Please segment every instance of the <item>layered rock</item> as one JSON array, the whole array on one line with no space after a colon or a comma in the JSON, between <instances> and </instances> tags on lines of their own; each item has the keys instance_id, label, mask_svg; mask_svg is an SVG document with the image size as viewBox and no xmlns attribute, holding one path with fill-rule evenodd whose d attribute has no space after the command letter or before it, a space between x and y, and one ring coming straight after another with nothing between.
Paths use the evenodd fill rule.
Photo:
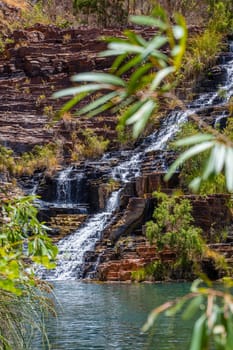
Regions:
<instances>
[{"instance_id":1,"label":"layered rock","mask_svg":"<svg viewBox=\"0 0 233 350\"><path fill-rule=\"evenodd\" d=\"M66 120L53 126L49 123L63 102L55 100L51 97L54 92L70 86L70 76L75 73L101 69L108 67L111 61L97 56L98 52L105 48L105 44L98 38L100 34L104 35L113 34L108 31L98 32L94 30L61 30L57 28L38 25L36 27L26 30L15 31L12 35L13 44L9 44L4 56L0 58L0 96L1 100L0 111L1 143L12 148L18 153L29 150L38 144L43 144L51 142L60 137L70 139L72 133L79 132L83 128L93 128L97 134L103 134L111 139L116 136L114 118L106 117L104 121L97 118L92 121L79 119L78 122Z\"/></svg>"}]
</instances>

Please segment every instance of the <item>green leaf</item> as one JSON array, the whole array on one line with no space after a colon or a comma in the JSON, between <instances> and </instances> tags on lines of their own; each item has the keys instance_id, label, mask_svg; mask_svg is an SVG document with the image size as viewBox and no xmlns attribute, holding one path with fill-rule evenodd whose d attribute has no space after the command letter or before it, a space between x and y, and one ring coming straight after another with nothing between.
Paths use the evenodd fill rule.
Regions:
<instances>
[{"instance_id":1,"label":"green leaf","mask_svg":"<svg viewBox=\"0 0 233 350\"><path fill-rule=\"evenodd\" d=\"M89 90L88 92L81 93L75 96L62 106L62 107L58 115L59 117L66 112L68 112L70 110L76 105L84 98L89 94Z\"/></svg>"},{"instance_id":2,"label":"green leaf","mask_svg":"<svg viewBox=\"0 0 233 350\"><path fill-rule=\"evenodd\" d=\"M105 57L123 55L127 56L127 52L126 54L125 50L120 51L119 49L118 51L114 49L115 50L109 50L111 49L103 51L98 54L98 57Z\"/></svg>"},{"instance_id":3,"label":"green leaf","mask_svg":"<svg viewBox=\"0 0 233 350\"><path fill-rule=\"evenodd\" d=\"M229 147L226 150L225 164L225 168L226 184L228 191L231 192L233 191L233 149Z\"/></svg>"},{"instance_id":4,"label":"green leaf","mask_svg":"<svg viewBox=\"0 0 233 350\"><path fill-rule=\"evenodd\" d=\"M227 334L226 349L224 350L232 350L233 348L233 328L232 315L228 315L228 317L226 321Z\"/></svg>"},{"instance_id":5,"label":"green leaf","mask_svg":"<svg viewBox=\"0 0 233 350\"><path fill-rule=\"evenodd\" d=\"M120 51L120 53L141 53L139 54L143 53L144 48L141 47L137 45L133 45L129 43L116 43L114 42L109 44L109 49L112 50L118 51L118 55Z\"/></svg>"},{"instance_id":6,"label":"green leaf","mask_svg":"<svg viewBox=\"0 0 233 350\"><path fill-rule=\"evenodd\" d=\"M202 350L204 349L203 345L205 344L207 336L206 325L206 317L204 313L196 322L194 326L191 342L190 350Z\"/></svg>"},{"instance_id":7,"label":"green leaf","mask_svg":"<svg viewBox=\"0 0 233 350\"><path fill-rule=\"evenodd\" d=\"M113 63L110 70L111 72L112 73L113 73L118 69L121 64L121 63L125 61L128 55L127 53L123 54L122 54L117 57L116 58Z\"/></svg>"},{"instance_id":8,"label":"green leaf","mask_svg":"<svg viewBox=\"0 0 233 350\"><path fill-rule=\"evenodd\" d=\"M216 146L214 147L213 147L210 154L203 172L202 177L203 180L208 180L209 177L213 174L215 174L215 164L216 160L215 157L216 155L214 151Z\"/></svg>"},{"instance_id":9,"label":"green leaf","mask_svg":"<svg viewBox=\"0 0 233 350\"><path fill-rule=\"evenodd\" d=\"M133 137L136 138L138 137L145 127L146 124L148 120L156 106L156 103L150 100L146 102L145 102L134 115L131 116L126 122L126 124L131 125L129 124L134 124L133 129Z\"/></svg>"},{"instance_id":10,"label":"green leaf","mask_svg":"<svg viewBox=\"0 0 233 350\"><path fill-rule=\"evenodd\" d=\"M155 103L153 101L149 100L150 101L145 101L141 107L139 108L137 112L132 115L128 120L127 118L126 124L128 125L133 124L137 122L141 119L143 119L144 115L148 113L149 112L151 113L153 110L155 106Z\"/></svg>"},{"instance_id":11,"label":"green leaf","mask_svg":"<svg viewBox=\"0 0 233 350\"><path fill-rule=\"evenodd\" d=\"M202 179L201 177L197 177L195 178L189 183L189 187L193 192L197 193L200 187Z\"/></svg>"},{"instance_id":12,"label":"green leaf","mask_svg":"<svg viewBox=\"0 0 233 350\"><path fill-rule=\"evenodd\" d=\"M123 66L119 67L118 72L117 70L117 75L121 75L125 73L131 69L132 68L136 69L137 66L141 63L141 59L140 55L134 57L133 58L126 62Z\"/></svg>"},{"instance_id":13,"label":"green leaf","mask_svg":"<svg viewBox=\"0 0 233 350\"><path fill-rule=\"evenodd\" d=\"M189 304L186 308L183 314L182 313L182 318L185 320L192 318L200 309L200 307L204 300L203 296L199 295L199 296L193 298Z\"/></svg>"},{"instance_id":14,"label":"green leaf","mask_svg":"<svg viewBox=\"0 0 233 350\"><path fill-rule=\"evenodd\" d=\"M130 106L128 108L121 116L119 123L119 124L124 125L125 125L128 119L137 112L137 110L145 103L142 101L138 101L136 102Z\"/></svg>"},{"instance_id":15,"label":"green leaf","mask_svg":"<svg viewBox=\"0 0 233 350\"><path fill-rule=\"evenodd\" d=\"M160 20L161 19L156 19L152 17L144 16L140 15L142 16L130 16L129 20L134 23L140 25L155 27L156 27L164 31L167 29L167 24Z\"/></svg>"},{"instance_id":16,"label":"green leaf","mask_svg":"<svg viewBox=\"0 0 233 350\"><path fill-rule=\"evenodd\" d=\"M100 107L93 110L88 113L87 116L90 118L97 115L101 114L103 112L112 108L114 104L113 105L112 101L108 101L108 102L100 106ZM76 113L79 114L79 112Z\"/></svg>"},{"instance_id":17,"label":"green leaf","mask_svg":"<svg viewBox=\"0 0 233 350\"><path fill-rule=\"evenodd\" d=\"M74 95L86 92L91 92L106 89L112 88L112 85L106 84L88 84L86 85L82 85L78 87L74 87L62 90L53 94L54 99L55 98L58 98L67 96Z\"/></svg>"},{"instance_id":18,"label":"green leaf","mask_svg":"<svg viewBox=\"0 0 233 350\"><path fill-rule=\"evenodd\" d=\"M123 79L120 78L114 75L105 73L95 73L89 72L91 73L81 73L73 76L71 79L74 82L91 82L112 84L113 85L125 87L127 85L126 84Z\"/></svg>"},{"instance_id":19,"label":"green leaf","mask_svg":"<svg viewBox=\"0 0 233 350\"><path fill-rule=\"evenodd\" d=\"M154 49L151 53L151 56L157 59L158 63L163 67L165 67L165 63L168 62L169 62L169 60L168 56L160 51L155 49L155 51Z\"/></svg>"},{"instance_id":20,"label":"green leaf","mask_svg":"<svg viewBox=\"0 0 233 350\"><path fill-rule=\"evenodd\" d=\"M225 162L226 146L222 144L218 144L215 146L216 158L215 156L216 161L215 168L217 174L219 174L222 170Z\"/></svg>"},{"instance_id":21,"label":"green leaf","mask_svg":"<svg viewBox=\"0 0 233 350\"><path fill-rule=\"evenodd\" d=\"M178 147L182 146L186 146L199 143L206 141L209 141L214 139L214 136L210 134L200 134L200 133L198 134L184 138L174 143Z\"/></svg>"},{"instance_id":22,"label":"green leaf","mask_svg":"<svg viewBox=\"0 0 233 350\"><path fill-rule=\"evenodd\" d=\"M153 54L153 55L157 53L158 56L158 52L161 58L165 58L167 61L167 59L166 55L162 54L160 51L157 51L155 50L166 44L168 40L167 37L163 36L155 36L148 44L144 49L142 53L141 54L141 59L143 60L148 56Z\"/></svg>"},{"instance_id":23,"label":"green leaf","mask_svg":"<svg viewBox=\"0 0 233 350\"><path fill-rule=\"evenodd\" d=\"M174 72L175 70L175 68L173 67L167 67L159 71L158 72L155 77L151 84L150 89L152 91L153 91L157 88L167 75L168 75Z\"/></svg>"},{"instance_id":24,"label":"green leaf","mask_svg":"<svg viewBox=\"0 0 233 350\"><path fill-rule=\"evenodd\" d=\"M146 72L148 72L148 70L152 68L152 64L150 63L146 63L148 64L143 65L136 70L135 71L131 76L129 81L128 84L128 92L129 94L135 91L138 87L138 80L145 75Z\"/></svg>"},{"instance_id":25,"label":"green leaf","mask_svg":"<svg viewBox=\"0 0 233 350\"><path fill-rule=\"evenodd\" d=\"M147 45L147 41L140 35L136 34L134 31L130 30L125 30L124 33L131 42L132 43L137 44L141 46L145 46L144 47Z\"/></svg>"},{"instance_id":26,"label":"green leaf","mask_svg":"<svg viewBox=\"0 0 233 350\"><path fill-rule=\"evenodd\" d=\"M183 305L187 302L187 300L183 298L181 298L174 306L167 310L165 314L167 315L165 316L171 317L173 316L182 309Z\"/></svg>"},{"instance_id":27,"label":"green leaf","mask_svg":"<svg viewBox=\"0 0 233 350\"><path fill-rule=\"evenodd\" d=\"M152 327L159 315L159 311L158 313L156 308L155 310L152 311L149 315L146 322L143 326L142 328L142 332L146 332Z\"/></svg>"},{"instance_id":28,"label":"green leaf","mask_svg":"<svg viewBox=\"0 0 233 350\"><path fill-rule=\"evenodd\" d=\"M45 255L41 255L43 256L33 256L32 259L35 263L40 264L47 268L48 269L52 269L56 267L56 264L50 261L49 257Z\"/></svg>"},{"instance_id":29,"label":"green leaf","mask_svg":"<svg viewBox=\"0 0 233 350\"><path fill-rule=\"evenodd\" d=\"M181 37L181 30L179 30L175 29L175 33L174 34L179 36L180 37L179 44L175 46L179 46L179 49L175 48L173 49L175 50L170 53L174 56L174 64L176 68L176 69L180 68L182 61L183 56L185 52L186 47L187 35L187 28L185 19L182 15L178 14L176 14L175 17L175 19L177 23L183 30L183 34Z\"/></svg>"},{"instance_id":30,"label":"green leaf","mask_svg":"<svg viewBox=\"0 0 233 350\"><path fill-rule=\"evenodd\" d=\"M212 147L213 147L214 143L210 141L206 141L192 147L180 155L177 159L171 166L168 172L165 177L166 182L168 180L169 180L172 175L180 165L182 165L185 161L194 156L202 152L207 150Z\"/></svg>"},{"instance_id":31,"label":"green leaf","mask_svg":"<svg viewBox=\"0 0 233 350\"><path fill-rule=\"evenodd\" d=\"M88 113L89 112L93 110L102 105L103 105L108 101L119 95L118 91L114 91L110 93L105 95L90 103L86 106L79 110L78 113L79 115Z\"/></svg>"}]
</instances>

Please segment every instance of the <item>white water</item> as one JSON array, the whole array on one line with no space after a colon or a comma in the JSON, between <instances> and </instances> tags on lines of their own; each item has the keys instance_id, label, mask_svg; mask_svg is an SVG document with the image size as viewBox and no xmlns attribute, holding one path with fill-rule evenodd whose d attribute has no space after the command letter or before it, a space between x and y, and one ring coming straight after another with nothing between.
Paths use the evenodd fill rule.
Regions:
<instances>
[{"instance_id":1,"label":"white water","mask_svg":"<svg viewBox=\"0 0 233 350\"><path fill-rule=\"evenodd\" d=\"M72 167L68 167L59 173L57 179L56 197L56 201L60 204L70 204L71 202L71 192L70 185L71 185L69 177L72 171Z\"/></svg>"},{"instance_id":2,"label":"white water","mask_svg":"<svg viewBox=\"0 0 233 350\"><path fill-rule=\"evenodd\" d=\"M75 232L69 236L61 240L58 244L59 251L57 265L56 269L52 270L50 274L47 278L52 279L64 280L67 279L77 279L81 277L82 270L81 272L84 253L88 251L93 249L96 242L100 237L103 230L106 226L114 212L117 207L119 198L119 191L114 191L111 195L107 203L105 211L94 215L88 220L83 227ZM44 270L41 272L43 277Z\"/></svg>"},{"instance_id":3,"label":"white water","mask_svg":"<svg viewBox=\"0 0 233 350\"><path fill-rule=\"evenodd\" d=\"M83 227L78 230L58 243L59 252L57 266L55 270L51 271L50 275L46 274L46 278L63 280L70 279L76 279L82 277L82 270L83 258L86 252L93 249L98 239L100 239L103 231L109 223L110 219L117 208L120 190L113 192L109 199L106 207L104 211L94 215L87 220ZM119 152L119 159L126 159L112 169L112 177L117 180L121 181L122 185L127 182L140 175L140 170L141 164L146 153L154 151L165 151L168 141L172 139L179 129L181 124L187 121L189 115L194 113L204 107L212 105L218 96L217 92L203 93L194 101L190 105L188 110L184 111L175 111L169 114L162 124L160 129L145 139L143 143L134 150ZM65 171L61 172L58 179L60 180L59 189L58 200L69 203L70 198L66 196L66 191L69 191L69 184L66 180L69 175L70 169L69 167ZM233 89L233 66L231 61L226 64L222 65L227 71L227 79L225 84L220 86L220 88L226 90L225 98L225 102L229 100L232 95ZM103 158L106 161L111 159L111 155L106 154Z\"/></svg>"}]
</instances>

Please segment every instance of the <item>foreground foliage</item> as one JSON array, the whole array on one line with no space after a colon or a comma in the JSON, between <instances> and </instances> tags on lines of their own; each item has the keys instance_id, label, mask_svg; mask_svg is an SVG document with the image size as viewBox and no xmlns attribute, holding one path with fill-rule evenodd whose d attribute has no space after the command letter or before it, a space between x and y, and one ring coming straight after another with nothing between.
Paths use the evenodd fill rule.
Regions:
<instances>
[{"instance_id":1,"label":"foreground foliage","mask_svg":"<svg viewBox=\"0 0 233 350\"><path fill-rule=\"evenodd\" d=\"M190 350L205 350L209 349L222 350L232 350L233 346L233 299L230 288L233 286L233 280L226 278L224 281L225 291L217 290L210 287L210 283L208 283L208 287L201 285L202 281L197 279L193 284L190 293L180 298L167 302L153 310L150 314L142 330L145 332L154 324L161 313L165 313L166 316L171 317L182 311L182 317L184 320L191 319L198 316L194 326L191 341Z\"/></svg>"},{"instance_id":2,"label":"foreground foliage","mask_svg":"<svg viewBox=\"0 0 233 350\"><path fill-rule=\"evenodd\" d=\"M34 285L36 282L34 278L33 269L31 272L30 268L34 262L41 264L48 268L51 268L55 266L53 262L55 260L57 252L57 247L53 246L51 240L47 235L47 227L37 219L37 209L34 207L33 202L34 197L24 197L19 199L7 200L3 203L1 208L0 245L0 288L19 295L22 293L21 286L25 284Z\"/></svg>"},{"instance_id":3,"label":"foreground foliage","mask_svg":"<svg viewBox=\"0 0 233 350\"><path fill-rule=\"evenodd\" d=\"M51 241L47 234L47 227L37 219L37 210L33 204L34 197L25 197L13 199L8 199L5 193L6 198L2 200L1 205L0 222L0 290L1 294L0 303L0 315L2 315L0 329L0 348L9 350L12 349L22 350L29 349L32 333L35 329L43 332L42 312L46 310L52 310L52 306L47 298L40 293L44 290L49 291L50 289L47 285L39 281L34 275L34 264L40 264L47 268L53 268L57 252L57 247L53 246Z\"/></svg>"}]
</instances>

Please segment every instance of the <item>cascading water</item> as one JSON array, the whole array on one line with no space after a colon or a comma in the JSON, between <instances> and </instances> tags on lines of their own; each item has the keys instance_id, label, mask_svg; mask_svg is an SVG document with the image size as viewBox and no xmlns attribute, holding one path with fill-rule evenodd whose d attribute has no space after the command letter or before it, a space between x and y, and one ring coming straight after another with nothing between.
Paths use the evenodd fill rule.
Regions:
<instances>
[{"instance_id":1,"label":"cascading water","mask_svg":"<svg viewBox=\"0 0 233 350\"><path fill-rule=\"evenodd\" d=\"M154 151L164 151L169 140L173 138L182 123L186 121L191 114L197 113L202 109L216 103L219 100L217 91L204 93L187 106L189 108L185 111L176 110L170 113L164 120L159 130L149 136L134 150L118 152L117 157L122 160L112 170L111 177L121 182L122 186L136 177L140 174L140 167L146 153ZM80 278L82 275L83 258L86 252L93 249L97 240L100 238L103 231L109 223L110 219L117 207L120 190L113 192L109 199L105 210L90 217L86 222L83 227L78 230L58 243L59 252L57 265L56 269L52 270L48 277L48 272L43 272L46 278L53 279L65 279ZM226 103L231 97L233 93L233 57L226 63L222 64L222 68L226 70L226 82L218 87L225 90L226 92L220 103ZM59 184L59 192L58 199L62 202L69 202L70 198L66 193L68 184L65 180L69 174L69 168L58 176ZM111 160L112 154L105 154L101 161L107 162ZM233 44L230 45L232 52L233 50ZM166 169L166 164L164 163L164 169ZM153 164L155 169L157 164Z\"/></svg>"},{"instance_id":2,"label":"cascading water","mask_svg":"<svg viewBox=\"0 0 233 350\"><path fill-rule=\"evenodd\" d=\"M69 177L72 171L72 167L68 167L68 168L60 172L58 175L56 185L57 183L56 194L56 201L60 204L67 204L71 203L71 182Z\"/></svg>"},{"instance_id":3,"label":"cascading water","mask_svg":"<svg viewBox=\"0 0 233 350\"><path fill-rule=\"evenodd\" d=\"M83 257L86 252L94 248L95 243L100 237L101 233L106 226L117 207L118 203L120 190L112 193L108 201L104 212L98 213L94 215L87 221L83 227L72 234L70 236L63 239L58 243L58 247L59 251L57 264L56 269L50 271L48 276L48 272L43 269L38 272L41 278L45 277L51 279L58 279L62 280L67 279L77 279L82 277L82 267ZM44 276L45 272L47 274Z\"/></svg>"}]
</instances>

